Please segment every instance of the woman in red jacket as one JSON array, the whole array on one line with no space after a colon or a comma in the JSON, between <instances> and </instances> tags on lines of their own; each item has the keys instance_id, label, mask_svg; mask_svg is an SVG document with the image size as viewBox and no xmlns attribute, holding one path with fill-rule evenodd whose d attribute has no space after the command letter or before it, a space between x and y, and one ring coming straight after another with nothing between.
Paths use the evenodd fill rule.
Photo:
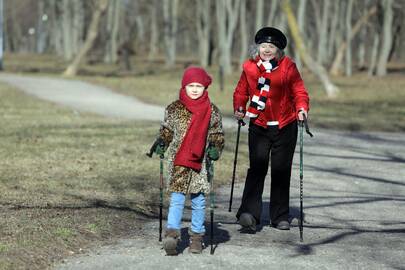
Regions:
<instances>
[{"instance_id":1,"label":"woman in red jacket","mask_svg":"<svg viewBox=\"0 0 405 270\"><path fill-rule=\"evenodd\" d=\"M244 62L242 74L233 94L233 102L236 119L242 119L245 115L250 117L249 134L248 140L250 165L247 174L241 205L236 216L244 231L256 232L256 225L260 223L262 206L262 196L265 178L268 171L269 161L271 157L271 183L270 206L270 217L272 226L278 229L285 230L290 229L289 218L289 195L292 161L297 139L297 120L303 120L303 115L307 116L309 108L309 98L302 79L295 64L289 57L285 56L283 50L287 44L286 36L279 30L271 27L266 27L259 30L255 36L256 49L248 60ZM246 110L247 101L250 101L249 105Z\"/></svg>"}]
</instances>

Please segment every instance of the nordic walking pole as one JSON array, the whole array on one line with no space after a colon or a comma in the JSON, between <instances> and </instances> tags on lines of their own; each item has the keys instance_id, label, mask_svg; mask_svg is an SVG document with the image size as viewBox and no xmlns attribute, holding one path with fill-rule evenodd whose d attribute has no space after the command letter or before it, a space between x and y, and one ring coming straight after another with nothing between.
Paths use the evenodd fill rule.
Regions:
<instances>
[{"instance_id":1,"label":"nordic walking pole","mask_svg":"<svg viewBox=\"0 0 405 270\"><path fill-rule=\"evenodd\" d=\"M207 174L208 180L210 184L210 247L211 245L210 254L213 255L214 253L213 243L214 241L214 215L215 201L214 194L215 196L214 189L213 181L214 175L214 162L207 155L206 158L206 164ZM210 143L210 146L212 146L212 143Z\"/></svg>"},{"instance_id":2,"label":"nordic walking pole","mask_svg":"<svg viewBox=\"0 0 405 270\"><path fill-rule=\"evenodd\" d=\"M238 150L240 135L241 126L245 126L245 122L241 119L239 120L238 121L238 125L237 136L235 152L234 161L233 171L232 180L230 197L229 206L228 212L231 212L233 197L234 184L235 180L236 168L237 162ZM241 112L243 111L242 107L240 107L238 111Z\"/></svg>"},{"instance_id":3,"label":"nordic walking pole","mask_svg":"<svg viewBox=\"0 0 405 270\"><path fill-rule=\"evenodd\" d=\"M299 121L300 137L300 165L299 163L300 171L300 220L299 224L300 236L300 241L303 242L303 128L304 124L302 123L305 121Z\"/></svg>"},{"instance_id":4,"label":"nordic walking pole","mask_svg":"<svg viewBox=\"0 0 405 270\"><path fill-rule=\"evenodd\" d=\"M162 240L162 220L163 200L163 187L164 183L163 180L163 162L164 156L163 152L160 156L160 186L159 188L160 192L159 211L159 242L163 241ZM151 158L158 145L160 145L163 149L165 146L164 141L157 139L154 143L150 149L149 153L146 153L147 156Z\"/></svg>"},{"instance_id":5,"label":"nordic walking pole","mask_svg":"<svg viewBox=\"0 0 405 270\"><path fill-rule=\"evenodd\" d=\"M300 132L300 221L299 225L300 233L300 241L303 242L303 132L304 126L305 124L306 133L308 133L312 138L313 136L314 135L310 132L307 121L307 117L303 114L304 119L303 121L299 121Z\"/></svg>"},{"instance_id":6,"label":"nordic walking pole","mask_svg":"<svg viewBox=\"0 0 405 270\"><path fill-rule=\"evenodd\" d=\"M160 156L160 193L159 212L159 242L163 241L162 240L162 218L163 200L163 184L164 186L163 179L163 162L164 156L163 152ZM164 143L162 142L160 143L161 147L164 147Z\"/></svg>"}]
</instances>

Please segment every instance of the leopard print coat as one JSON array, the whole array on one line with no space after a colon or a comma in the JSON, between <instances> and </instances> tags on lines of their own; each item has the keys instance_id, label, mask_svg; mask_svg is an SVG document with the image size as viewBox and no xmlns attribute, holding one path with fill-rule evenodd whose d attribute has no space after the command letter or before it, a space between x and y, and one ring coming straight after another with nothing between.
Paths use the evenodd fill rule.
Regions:
<instances>
[{"instance_id":1,"label":"leopard print coat","mask_svg":"<svg viewBox=\"0 0 405 270\"><path fill-rule=\"evenodd\" d=\"M169 145L167 152L168 170L167 183L169 183L168 188L168 192L178 192L186 194L201 192L207 194L210 190L210 186L207 177L205 158L203 159L202 168L200 172L181 166L174 166L174 162L176 154L180 147L186 133L192 115L181 102L177 100L166 107L165 112L165 116L160 129L160 136L164 141L166 146ZM222 120L220 111L215 105L211 103L211 116L207 138L207 144L212 143L218 150L220 154L224 146L224 135L222 127Z\"/></svg>"}]
</instances>

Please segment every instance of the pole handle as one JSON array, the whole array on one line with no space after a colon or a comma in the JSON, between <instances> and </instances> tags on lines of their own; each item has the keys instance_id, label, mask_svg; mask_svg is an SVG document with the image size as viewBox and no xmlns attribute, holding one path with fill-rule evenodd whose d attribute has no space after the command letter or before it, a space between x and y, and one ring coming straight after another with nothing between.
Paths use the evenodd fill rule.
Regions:
<instances>
[{"instance_id":1,"label":"pole handle","mask_svg":"<svg viewBox=\"0 0 405 270\"><path fill-rule=\"evenodd\" d=\"M244 126L247 124L242 120L244 119L239 119L238 122L238 126ZM238 109L238 113L239 112L243 113L243 109L241 105Z\"/></svg>"},{"instance_id":2,"label":"pole handle","mask_svg":"<svg viewBox=\"0 0 405 270\"><path fill-rule=\"evenodd\" d=\"M305 114L303 114L304 119L303 124L304 122L305 129L307 134L311 136L309 137L313 137L313 135L310 131L309 129L308 122L307 118Z\"/></svg>"}]
</instances>

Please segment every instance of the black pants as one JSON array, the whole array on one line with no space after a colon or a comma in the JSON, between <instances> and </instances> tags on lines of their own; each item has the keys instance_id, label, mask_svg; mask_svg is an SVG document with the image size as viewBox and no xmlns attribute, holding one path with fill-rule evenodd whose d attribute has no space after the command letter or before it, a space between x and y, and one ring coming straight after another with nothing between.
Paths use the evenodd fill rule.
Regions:
<instances>
[{"instance_id":1,"label":"black pants","mask_svg":"<svg viewBox=\"0 0 405 270\"><path fill-rule=\"evenodd\" d=\"M249 151L250 167L248 171L242 198L242 202L236 216L239 220L240 215L246 212L252 214L255 218L258 224L260 223L262 207L262 196L265 178L268 171L270 154L271 152L271 183L270 206L270 217L272 225L284 220L288 220L289 214L289 199L291 172L292 162L297 139L297 122L295 121L279 130L277 126L271 126L266 129L251 123L249 127Z\"/></svg>"}]
</instances>

